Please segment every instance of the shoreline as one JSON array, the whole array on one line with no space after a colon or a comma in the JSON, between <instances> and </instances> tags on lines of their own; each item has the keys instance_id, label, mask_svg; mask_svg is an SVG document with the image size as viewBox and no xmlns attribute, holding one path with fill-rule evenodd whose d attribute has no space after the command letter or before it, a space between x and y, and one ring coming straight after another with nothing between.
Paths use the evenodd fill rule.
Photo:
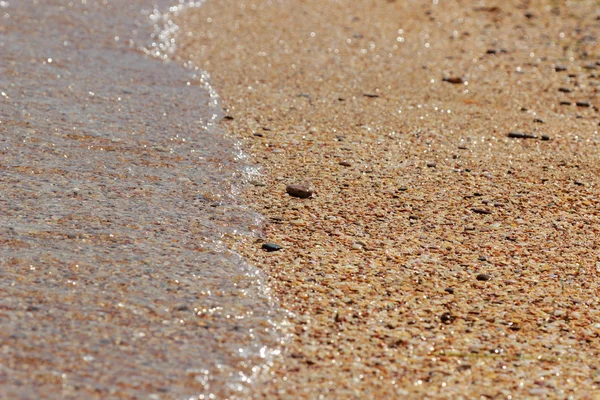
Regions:
<instances>
[{"instance_id":1,"label":"shoreline","mask_svg":"<svg viewBox=\"0 0 600 400\"><path fill-rule=\"evenodd\" d=\"M406 396L431 398L495 396L583 396L599 387L593 360L600 353L597 302L598 199L598 78L600 67L598 39L592 36L600 23L598 7L588 0L567 7L546 1L529 7L515 1L487 7L464 1L452 5L417 2L307 2L207 3L180 16L177 21L185 35L176 54L209 72L229 118L221 122L230 134L241 140L254 162L264 167L263 181L245 191L248 204L267 219L263 240L283 246L283 251L262 252L261 242L232 236L228 239L232 249L263 270L282 307L294 313L286 350L255 398L341 398ZM312 199L288 197L285 186L305 182L316 189Z\"/></svg>"}]
</instances>

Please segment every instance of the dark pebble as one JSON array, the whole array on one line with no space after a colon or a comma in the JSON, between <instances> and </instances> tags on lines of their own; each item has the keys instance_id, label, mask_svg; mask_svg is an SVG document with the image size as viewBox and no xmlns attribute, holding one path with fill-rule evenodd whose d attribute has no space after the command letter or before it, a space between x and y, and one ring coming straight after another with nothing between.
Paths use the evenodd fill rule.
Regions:
<instances>
[{"instance_id":1,"label":"dark pebble","mask_svg":"<svg viewBox=\"0 0 600 400\"><path fill-rule=\"evenodd\" d=\"M569 88L562 87L558 89L559 92L568 93L572 92L573 91Z\"/></svg>"},{"instance_id":2,"label":"dark pebble","mask_svg":"<svg viewBox=\"0 0 600 400\"><path fill-rule=\"evenodd\" d=\"M576 102L576 104L578 107L590 107L591 105L591 103L587 101L580 101Z\"/></svg>"},{"instance_id":3,"label":"dark pebble","mask_svg":"<svg viewBox=\"0 0 600 400\"><path fill-rule=\"evenodd\" d=\"M312 196L313 192L309 187L304 185L293 184L291 185L287 185L286 190L286 191L290 196L300 198L308 198Z\"/></svg>"},{"instance_id":4,"label":"dark pebble","mask_svg":"<svg viewBox=\"0 0 600 400\"><path fill-rule=\"evenodd\" d=\"M442 81L447 82L453 84L460 84L464 83L464 80L460 77L446 77L442 79L444 80Z\"/></svg>"},{"instance_id":5,"label":"dark pebble","mask_svg":"<svg viewBox=\"0 0 600 400\"><path fill-rule=\"evenodd\" d=\"M594 70L598 68L598 66L594 63L589 63L585 65L584 68L590 70Z\"/></svg>"},{"instance_id":6,"label":"dark pebble","mask_svg":"<svg viewBox=\"0 0 600 400\"><path fill-rule=\"evenodd\" d=\"M378 98L379 96L380 95L369 93L365 93L363 94L365 97L372 98Z\"/></svg>"},{"instance_id":7,"label":"dark pebble","mask_svg":"<svg viewBox=\"0 0 600 400\"><path fill-rule=\"evenodd\" d=\"M227 115L223 117L223 119L228 120L232 120L235 118L229 115Z\"/></svg>"},{"instance_id":8,"label":"dark pebble","mask_svg":"<svg viewBox=\"0 0 600 400\"><path fill-rule=\"evenodd\" d=\"M519 132L510 132L506 135L510 138L530 139L534 139L538 137L537 136L532 134L528 134Z\"/></svg>"},{"instance_id":9,"label":"dark pebble","mask_svg":"<svg viewBox=\"0 0 600 400\"><path fill-rule=\"evenodd\" d=\"M449 287L447 288L445 288L444 291L450 294L454 294L454 289Z\"/></svg>"},{"instance_id":10,"label":"dark pebble","mask_svg":"<svg viewBox=\"0 0 600 400\"><path fill-rule=\"evenodd\" d=\"M427 165L427 167L432 168L436 167L437 164L434 162L429 162L425 165Z\"/></svg>"},{"instance_id":11,"label":"dark pebble","mask_svg":"<svg viewBox=\"0 0 600 400\"><path fill-rule=\"evenodd\" d=\"M538 123L544 123L544 120L537 118L533 120L535 121L533 122Z\"/></svg>"},{"instance_id":12,"label":"dark pebble","mask_svg":"<svg viewBox=\"0 0 600 400\"><path fill-rule=\"evenodd\" d=\"M560 65L556 65L555 68L554 68L556 72L560 72L565 71L568 69L564 66Z\"/></svg>"},{"instance_id":13,"label":"dark pebble","mask_svg":"<svg viewBox=\"0 0 600 400\"><path fill-rule=\"evenodd\" d=\"M464 145L460 145L459 144L458 149L463 150L468 150L468 147Z\"/></svg>"},{"instance_id":14,"label":"dark pebble","mask_svg":"<svg viewBox=\"0 0 600 400\"><path fill-rule=\"evenodd\" d=\"M266 251L269 252L277 251L282 249L282 247L276 244L270 243L266 243L262 244L261 248Z\"/></svg>"},{"instance_id":15,"label":"dark pebble","mask_svg":"<svg viewBox=\"0 0 600 400\"><path fill-rule=\"evenodd\" d=\"M574 180L574 184L578 186L584 186L584 183L576 180L575 182Z\"/></svg>"},{"instance_id":16,"label":"dark pebble","mask_svg":"<svg viewBox=\"0 0 600 400\"><path fill-rule=\"evenodd\" d=\"M453 322L455 318L450 312L444 312L440 317L441 322L445 324L449 324Z\"/></svg>"},{"instance_id":17,"label":"dark pebble","mask_svg":"<svg viewBox=\"0 0 600 400\"><path fill-rule=\"evenodd\" d=\"M476 278L479 281L487 281L491 279L491 276L488 274L482 273L477 275Z\"/></svg>"},{"instance_id":18,"label":"dark pebble","mask_svg":"<svg viewBox=\"0 0 600 400\"><path fill-rule=\"evenodd\" d=\"M487 261L486 257L482 256L479 256L478 259L479 261L483 261L483 262Z\"/></svg>"},{"instance_id":19,"label":"dark pebble","mask_svg":"<svg viewBox=\"0 0 600 400\"><path fill-rule=\"evenodd\" d=\"M418 216L414 215L410 215L409 218L409 220L418 220L419 218Z\"/></svg>"},{"instance_id":20,"label":"dark pebble","mask_svg":"<svg viewBox=\"0 0 600 400\"><path fill-rule=\"evenodd\" d=\"M548 135L542 135L541 138L542 141L548 141L552 138Z\"/></svg>"},{"instance_id":21,"label":"dark pebble","mask_svg":"<svg viewBox=\"0 0 600 400\"><path fill-rule=\"evenodd\" d=\"M341 161L340 163L339 161L339 165L349 167L352 165L350 162L345 161Z\"/></svg>"},{"instance_id":22,"label":"dark pebble","mask_svg":"<svg viewBox=\"0 0 600 400\"><path fill-rule=\"evenodd\" d=\"M492 212L488 210L480 208L472 208L472 211L477 214L481 214L486 215L492 214Z\"/></svg>"},{"instance_id":23,"label":"dark pebble","mask_svg":"<svg viewBox=\"0 0 600 400\"><path fill-rule=\"evenodd\" d=\"M558 104L563 105L571 105L572 103L568 101L560 101L560 103Z\"/></svg>"}]
</instances>

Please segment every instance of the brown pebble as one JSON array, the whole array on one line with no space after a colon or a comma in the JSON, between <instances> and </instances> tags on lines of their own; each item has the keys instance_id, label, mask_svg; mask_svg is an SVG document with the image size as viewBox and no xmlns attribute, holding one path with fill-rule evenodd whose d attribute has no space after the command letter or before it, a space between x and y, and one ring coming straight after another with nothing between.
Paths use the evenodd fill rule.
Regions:
<instances>
[{"instance_id":1,"label":"brown pebble","mask_svg":"<svg viewBox=\"0 0 600 400\"><path fill-rule=\"evenodd\" d=\"M476 276L476 279L479 281L487 281L491 279L491 276L489 274L481 273Z\"/></svg>"},{"instance_id":2,"label":"brown pebble","mask_svg":"<svg viewBox=\"0 0 600 400\"><path fill-rule=\"evenodd\" d=\"M552 138L548 135L542 135L541 138L542 141L547 141L551 139Z\"/></svg>"},{"instance_id":3,"label":"brown pebble","mask_svg":"<svg viewBox=\"0 0 600 400\"><path fill-rule=\"evenodd\" d=\"M560 87L558 90L559 92L568 93L572 92L573 91L569 88L564 87Z\"/></svg>"},{"instance_id":4,"label":"brown pebble","mask_svg":"<svg viewBox=\"0 0 600 400\"><path fill-rule=\"evenodd\" d=\"M427 167L432 168L436 167L437 164L434 162L429 162L425 165L427 165Z\"/></svg>"},{"instance_id":5,"label":"brown pebble","mask_svg":"<svg viewBox=\"0 0 600 400\"><path fill-rule=\"evenodd\" d=\"M292 184L286 186L286 191L290 196L300 198L308 198L312 196L313 192L308 186L299 184Z\"/></svg>"},{"instance_id":6,"label":"brown pebble","mask_svg":"<svg viewBox=\"0 0 600 400\"><path fill-rule=\"evenodd\" d=\"M460 77L446 77L442 79L444 80L442 81L454 84L460 84L464 83L464 80Z\"/></svg>"},{"instance_id":7,"label":"brown pebble","mask_svg":"<svg viewBox=\"0 0 600 400\"><path fill-rule=\"evenodd\" d=\"M563 105L571 105L572 103L568 101L560 101L560 103L558 104Z\"/></svg>"},{"instance_id":8,"label":"brown pebble","mask_svg":"<svg viewBox=\"0 0 600 400\"><path fill-rule=\"evenodd\" d=\"M474 213L487 215L492 214L492 212L488 210L480 208L472 208L472 210Z\"/></svg>"},{"instance_id":9,"label":"brown pebble","mask_svg":"<svg viewBox=\"0 0 600 400\"><path fill-rule=\"evenodd\" d=\"M339 165L349 167L352 165L350 162L345 161L341 161L340 163L339 161Z\"/></svg>"},{"instance_id":10,"label":"brown pebble","mask_svg":"<svg viewBox=\"0 0 600 400\"><path fill-rule=\"evenodd\" d=\"M592 104L588 101L578 101L577 103L576 101L576 106L581 107L590 107L591 105Z\"/></svg>"}]
</instances>

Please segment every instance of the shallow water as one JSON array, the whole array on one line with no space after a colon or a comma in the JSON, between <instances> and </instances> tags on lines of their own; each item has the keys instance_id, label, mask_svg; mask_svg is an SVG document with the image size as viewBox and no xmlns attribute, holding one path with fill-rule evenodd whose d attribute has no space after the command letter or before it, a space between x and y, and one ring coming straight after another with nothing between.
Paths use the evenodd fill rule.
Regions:
<instances>
[{"instance_id":1,"label":"shallow water","mask_svg":"<svg viewBox=\"0 0 600 400\"><path fill-rule=\"evenodd\" d=\"M159 4L154 11L144 0L70 1L63 0L19 1L0 1L0 242L0 339L2 344L1 391L10 398L184 398L248 396L253 383L266 372L281 343L278 326L281 316L258 270L224 248L220 240L225 233L252 233L260 219L235 201L244 179L254 170L216 123L222 117L218 99L202 73L144 56L140 44L166 55L170 38L163 30L152 48L150 33L160 33L167 18L156 10L167 10L168 3Z\"/></svg>"}]
</instances>

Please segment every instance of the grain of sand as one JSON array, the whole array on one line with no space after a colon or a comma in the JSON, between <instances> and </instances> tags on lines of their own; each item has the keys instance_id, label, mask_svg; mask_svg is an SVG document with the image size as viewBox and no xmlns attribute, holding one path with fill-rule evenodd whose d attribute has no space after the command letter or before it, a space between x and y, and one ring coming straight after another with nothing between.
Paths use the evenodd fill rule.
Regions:
<instances>
[{"instance_id":1,"label":"grain of sand","mask_svg":"<svg viewBox=\"0 0 600 400\"><path fill-rule=\"evenodd\" d=\"M599 157L598 114L600 9L596 1L389 1L236 1L210 1L180 17L182 32L178 55L209 72L229 117L221 123L243 143L255 162L263 167L263 185L250 186L246 194L248 203L267 218L263 240L284 246L281 252L262 252L260 241L231 237L231 245L266 272L281 305L292 312L285 353L258 388L257 397L272 398L568 398L598 398L600 337L599 272ZM311 199L297 199L286 194L286 184L309 183L316 191ZM507 137L510 132L524 133L536 138Z\"/></svg>"}]
</instances>

